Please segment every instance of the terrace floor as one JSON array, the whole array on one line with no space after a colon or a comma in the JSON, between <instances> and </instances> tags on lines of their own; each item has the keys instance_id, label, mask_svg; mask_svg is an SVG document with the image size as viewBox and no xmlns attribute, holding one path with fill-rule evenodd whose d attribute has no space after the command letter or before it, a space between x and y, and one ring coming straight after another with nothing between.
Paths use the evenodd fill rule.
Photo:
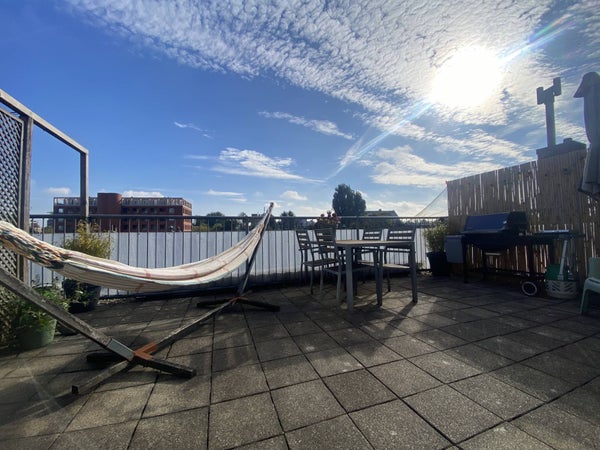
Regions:
<instances>
[{"instance_id":1,"label":"terrace floor","mask_svg":"<svg viewBox=\"0 0 600 450\"><path fill-rule=\"evenodd\" d=\"M249 298L280 304L280 313L238 307L227 309L198 330L159 353L166 359L195 367L199 375L188 380L140 367L113 376L87 395L70 394L71 383L87 379L98 372L87 364L84 354L98 349L97 345L79 336L59 336L47 348L21 353L4 350L0 355L0 447L10 449L236 448L276 449L317 448L364 449L370 448L559 449L598 448L600 441L600 315L579 316L578 301L525 297L515 287L495 282L463 284L458 278L419 276L419 304L411 304L408 278L395 278L382 308L373 307L374 283L359 284L359 302L351 315L334 303L335 289L330 284L322 302L303 285L255 291ZM186 320L203 314L193 299L114 302L88 314L86 320L127 343L137 346L167 334Z\"/></svg>"}]
</instances>

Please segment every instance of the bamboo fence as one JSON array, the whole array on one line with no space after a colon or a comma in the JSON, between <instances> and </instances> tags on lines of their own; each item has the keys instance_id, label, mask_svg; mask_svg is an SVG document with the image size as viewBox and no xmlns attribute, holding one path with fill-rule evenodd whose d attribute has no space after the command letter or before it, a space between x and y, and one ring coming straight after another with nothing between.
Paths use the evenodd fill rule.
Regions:
<instances>
[{"instance_id":1,"label":"bamboo fence","mask_svg":"<svg viewBox=\"0 0 600 450\"><path fill-rule=\"evenodd\" d=\"M562 153L538 151L539 156L538 160L447 182L449 225L451 234L460 234L464 226L467 215L477 215L515 211L523 211L527 213L529 224L529 232L533 233L546 230L568 230L581 234L581 237L573 239L570 251L574 257L571 269L581 282L586 278L588 259L593 256L600 256L599 208L598 201L592 199L579 191L586 155L586 148L580 148L576 150ZM513 248L501 253L492 261L488 261L492 267L513 270L526 270L526 257L523 249ZM550 260L546 248L535 249L534 262L537 273L544 273ZM469 255L475 265L481 263L479 252L472 251ZM555 262L559 262L562 246L556 244L554 258Z\"/></svg>"}]
</instances>

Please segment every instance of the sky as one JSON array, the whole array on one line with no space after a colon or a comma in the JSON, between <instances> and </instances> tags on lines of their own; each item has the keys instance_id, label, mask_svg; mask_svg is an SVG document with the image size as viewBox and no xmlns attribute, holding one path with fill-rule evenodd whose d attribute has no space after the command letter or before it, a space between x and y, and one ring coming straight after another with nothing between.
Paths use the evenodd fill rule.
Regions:
<instances>
[{"instance_id":1,"label":"sky","mask_svg":"<svg viewBox=\"0 0 600 450\"><path fill-rule=\"evenodd\" d=\"M0 42L0 88L90 151L89 193L118 192L128 196L183 197L192 203L195 216L218 212L228 215L261 213L268 202L275 202L274 214L318 215L330 209L336 186L346 184L363 196L368 210L394 210L400 216L418 215L437 198L443 209L427 208L428 215L444 215L443 202L446 181L536 160L536 149L546 147L545 108L536 102L536 88L550 88L554 77L562 77L562 95L555 97L557 143L568 137L587 144L583 120L583 100L572 97L584 73L600 70L600 18L597 1L535 0L503 1L449 0L301 0L203 0L0 0L2 35ZM31 213L50 213L54 196L79 196L79 156L75 151L36 128L33 139Z\"/></svg>"}]
</instances>

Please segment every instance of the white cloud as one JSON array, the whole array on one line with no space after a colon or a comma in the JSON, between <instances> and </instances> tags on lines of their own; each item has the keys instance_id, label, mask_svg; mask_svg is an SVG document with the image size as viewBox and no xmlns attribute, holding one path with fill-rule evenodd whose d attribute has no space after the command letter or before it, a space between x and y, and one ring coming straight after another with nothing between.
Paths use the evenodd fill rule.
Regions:
<instances>
[{"instance_id":1,"label":"white cloud","mask_svg":"<svg viewBox=\"0 0 600 450\"><path fill-rule=\"evenodd\" d=\"M300 195L297 191L293 191L289 190L284 192L281 195L282 198L289 200L305 201L309 199L305 196Z\"/></svg>"},{"instance_id":2,"label":"white cloud","mask_svg":"<svg viewBox=\"0 0 600 450\"><path fill-rule=\"evenodd\" d=\"M210 189L207 191L207 195L215 196L236 197L242 197L244 194L238 192L220 191Z\"/></svg>"},{"instance_id":3,"label":"white cloud","mask_svg":"<svg viewBox=\"0 0 600 450\"><path fill-rule=\"evenodd\" d=\"M53 196L67 196L71 195L71 189L67 187L50 187L46 189L46 193Z\"/></svg>"},{"instance_id":4,"label":"white cloud","mask_svg":"<svg viewBox=\"0 0 600 450\"><path fill-rule=\"evenodd\" d=\"M165 196L161 193L157 191L145 191L131 190L127 190L123 192L122 196L125 197L163 197Z\"/></svg>"},{"instance_id":5,"label":"white cloud","mask_svg":"<svg viewBox=\"0 0 600 450\"><path fill-rule=\"evenodd\" d=\"M326 135L338 136L348 140L355 139L351 134L341 132L335 123L325 120L307 119L303 117L293 115L288 113L280 112L269 112L263 111L258 113L264 117L268 118L281 119L286 120L290 123L300 125Z\"/></svg>"},{"instance_id":6,"label":"white cloud","mask_svg":"<svg viewBox=\"0 0 600 450\"><path fill-rule=\"evenodd\" d=\"M207 130L205 130L191 123L181 123L176 121L175 120L174 125L179 128L185 129L189 128L199 132L205 137L211 139L213 138L208 134Z\"/></svg>"},{"instance_id":7,"label":"white cloud","mask_svg":"<svg viewBox=\"0 0 600 450\"><path fill-rule=\"evenodd\" d=\"M213 170L224 173L235 175L239 175L273 179L303 180L303 178L288 171L293 164L292 158L272 158L253 150L240 150L233 148L228 148L220 153L219 159L220 165L213 167Z\"/></svg>"},{"instance_id":8,"label":"white cloud","mask_svg":"<svg viewBox=\"0 0 600 450\"><path fill-rule=\"evenodd\" d=\"M543 111L532 100L536 88L556 75L569 74L574 56L585 57L579 68L583 72L596 69L600 46L600 19L594 1L579 1L558 10L556 0L524 0L517 2L483 2L479 0L408 0L401 2L378 0L357 0L350 2L317 2L265 0L160 1L68 0L73 10L112 33L122 34L138 45L149 47L187 66L216 71L236 73L243 77L274 76L300 88L322 93L353 105L365 122L387 133L417 140L426 139L440 143L455 151L474 152L484 158L496 158L504 164L521 162L526 149L497 138L498 127L513 126L527 131L533 126L543 126ZM441 109L422 103L428 99L437 71L459 50L474 45L486 48L502 58L503 72L501 81L485 104L467 110ZM328 134L349 138L351 134L340 131L334 123L280 113L263 113ZM247 153L236 165L216 168L227 173L261 176L259 159ZM585 35L585 44L566 53L562 42L559 53L545 46L562 33L569 34L570 44ZM271 160L263 166L268 169L262 176L291 179L300 178L289 173L284 160ZM366 149L355 146L340 160L340 170L376 149L376 145ZM433 133L415 124L425 114L435 118L446 130ZM477 127L477 132L460 140L453 135L461 125ZM552 13L564 14L548 27ZM176 122L176 126L202 130L190 124ZM530 142L535 149L545 142Z\"/></svg>"},{"instance_id":9,"label":"white cloud","mask_svg":"<svg viewBox=\"0 0 600 450\"><path fill-rule=\"evenodd\" d=\"M413 186L427 188L443 188L446 181L493 170L500 168L498 164L487 162L461 161L450 164L431 163L413 153L409 147L390 149L384 149L377 152L378 163L374 167L372 178L374 182L381 184L404 186Z\"/></svg>"},{"instance_id":10,"label":"white cloud","mask_svg":"<svg viewBox=\"0 0 600 450\"><path fill-rule=\"evenodd\" d=\"M201 160L207 160L211 159L211 157L206 155L195 155L189 154L191 155L185 155L184 159Z\"/></svg>"}]
</instances>

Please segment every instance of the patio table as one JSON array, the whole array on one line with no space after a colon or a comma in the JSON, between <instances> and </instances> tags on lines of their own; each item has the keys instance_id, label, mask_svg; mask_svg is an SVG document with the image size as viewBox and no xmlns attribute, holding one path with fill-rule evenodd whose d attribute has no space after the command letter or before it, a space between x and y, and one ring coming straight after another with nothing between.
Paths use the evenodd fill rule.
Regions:
<instances>
[{"instance_id":1,"label":"patio table","mask_svg":"<svg viewBox=\"0 0 600 450\"><path fill-rule=\"evenodd\" d=\"M415 246L414 242L402 242L386 240L336 240L336 245L345 251L347 255L351 255L355 250L367 248L376 248L373 252L376 280L377 304L381 306L382 302L383 258L383 251L389 247L409 249L409 262L411 281L412 297L413 303L417 303L418 299L416 280L416 267ZM346 284L347 306L349 312L353 311L354 296L353 289L353 259L351 256L346 258Z\"/></svg>"}]
</instances>

